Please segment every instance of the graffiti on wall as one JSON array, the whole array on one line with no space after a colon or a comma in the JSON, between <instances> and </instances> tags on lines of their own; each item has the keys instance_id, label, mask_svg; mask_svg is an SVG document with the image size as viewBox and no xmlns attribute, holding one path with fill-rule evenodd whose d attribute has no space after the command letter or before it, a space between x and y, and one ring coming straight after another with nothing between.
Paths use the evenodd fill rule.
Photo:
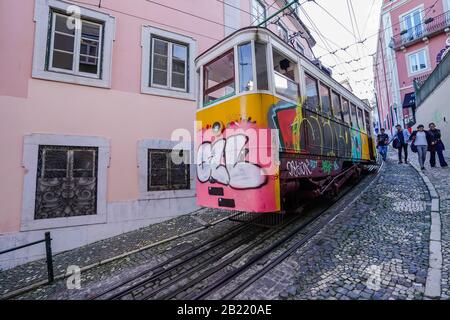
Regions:
<instances>
[{"instance_id":1,"label":"graffiti on wall","mask_svg":"<svg viewBox=\"0 0 450 320\"><path fill-rule=\"evenodd\" d=\"M286 171L288 175L287 178L315 177L326 175L334 174L340 172L342 165L342 161L335 160L329 159L330 160L310 159L291 159L289 160L285 159L282 166Z\"/></svg>"},{"instance_id":2,"label":"graffiti on wall","mask_svg":"<svg viewBox=\"0 0 450 320\"><path fill-rule=\"evenodd\" d=\"M219 139L214 142L203 142L199 147L197 151L197 176L199 181L203 183L208 182L221 184L236 189L247 189L260 187L266 183L267 177L263 169L259 165L245 161L246 151L246 146L248 143L248 137L242 134L238 134L225 138Z\"/></svg>"},{"instance_id":3,"label":"graffiti on wall","mask_svg":"<svg viewBox=\"0 0 450 320\"><path fill-rule=\"evenodd\" d=\"M300 177L307 176L311 175L312 171L310 165L309 160L305 159L307 160L301 160L297 161L297 160L288 161L286 165L286 168L289 173L290 176L295 177Z\"/></svg>"},{"instance_id":4,"label":"graffiti on wall","mask_svg":"<svg viewBox=\"0 0 450 320\"><path fill-rule=\"evenodd\" d=\"M282 101L273 106L269 118L272 127L279 130L280 138L280 143L282 150L286 152L307 153L315 155L323 155L333 157L337 156L350 158L352 155L352 141L350 137L350 129L337 122L321 116L312 111L302 107L302 100L299 100L299 104L295 105L294 104Z\"/></svg>"}]
</instances>

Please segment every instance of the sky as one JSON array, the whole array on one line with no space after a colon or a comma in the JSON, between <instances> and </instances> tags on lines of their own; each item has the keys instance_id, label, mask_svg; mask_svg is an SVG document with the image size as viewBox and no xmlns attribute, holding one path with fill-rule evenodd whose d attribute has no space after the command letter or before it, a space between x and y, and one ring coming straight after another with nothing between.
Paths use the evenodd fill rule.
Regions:
<instances>
[{"instance_id":1,"label":"sky","mask_svg":"<svg viewBox=\"0 0 450 320\"><path fill-rule=\"evenodd\" d=\"M373 85L373 56L369 56L376 51L377 38L382 0L318 0L312 1L300 0L301 6L299 10L300 17L309 29L317 43L313 50L316 57L321 57L320 59L325 66L332 67L334 78L339 81L347 79L349 80L355 94L362 99L366 98L370 101L374 100ZM356 44L345 50L340 50L333 54L326 54L348 46L366 39L363 44ZM360 61L350 62L355 59ZM351 13L353 19L349 18Z\"/></svg>"}]
</instances>

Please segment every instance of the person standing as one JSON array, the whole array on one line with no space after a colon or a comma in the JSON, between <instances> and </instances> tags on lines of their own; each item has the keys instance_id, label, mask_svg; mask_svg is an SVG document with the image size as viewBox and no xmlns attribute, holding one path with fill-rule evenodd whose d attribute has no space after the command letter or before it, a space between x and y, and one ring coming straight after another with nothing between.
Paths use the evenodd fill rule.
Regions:
<instances>
[{"instance_id":1,"label":"person standing","mask_svg":"<svg viewBox=\"0 0 450 320\"><path fill-rule=\"evenodd\" d=\"M413 142L416 147L417 147L418 157L419 164L421 168L421 170L425 170L424 163L425 165L427 151L429 147L431 144L431 138L430 134L426 131L425 132L424 127L421 123L419 126L418 124L417 130L412 133L410 138Z\"/></svg>"},{"instance_id":2,"label":"person standing","mask_svg":"<svg viewBox=\"0 0 450 320\"><path fill-rule=\"evenodd\" d=\"M377 147L379 152L382 157L383 161L386 161L387 153L388 149L389 137L385 132L385 128L381 128L381 133L377 135Z\"/></svg>"},{"instance_id":3,"label":"person standing","mask_svg":"<svg viewBox=\"0 0 450 320\"><path fill-rule=\"evenodd\" d=\"M441 133L439 129L437 129L434 123L430 123L429 126L429 132L431 140L431 144L429 149L430 153L430 165L431 167L435 167L436 163L436 152L438 155L439 161L441 167L446 167L448 166L443 155L443 150L445 150L445 147L441 139Z\"/></svg>"},{"instance_id":4,"label":"person standing","mask_svg":"<svg viewBox=\"0 0 450 320\"><path fill-rule=\"evenodd\" d=\"M407 159L408 157L408 140L410 139L410 135L408 130L406 129L402 129L401 125L397 124L396 127L397 131L394 135L392 140L394 141L393 146L398 149L398 162L399 164L403 163L402 158L402 150L404 154L405 163L408 163Z\"/></svg>"}]
</instances>

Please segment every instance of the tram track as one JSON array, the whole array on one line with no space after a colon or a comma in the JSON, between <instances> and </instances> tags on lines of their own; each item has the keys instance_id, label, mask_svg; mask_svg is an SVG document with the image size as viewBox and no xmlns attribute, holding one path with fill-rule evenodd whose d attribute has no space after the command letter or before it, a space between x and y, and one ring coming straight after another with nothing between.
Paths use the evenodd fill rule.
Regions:
<instances>
[{"instance_id":1,"label":"tram track","mask_svg":"<svg viewBox=\"0 0 450 320\"><path fill-rule=\"evenodd\" d=\"M134 299L138 300L155 299L186 299L191 300L206 299L219 291L226 292L219 298L224 299L232 299L306 243L326 225L336 217L338 213L331 214L324 219L324 214L332 209L336 203L354 189L355 185L346 190L324 208L314 209L305 216L297 214L290 218L283 224L271 229L266 229L250 221L193 248L182 252L164 262L112 287L91 299ZM279 250L284 251L273 258L269 256ZM245 274L245 279L238 281ZM255 271L247 275L251 270Z\"/></svg>"},{"instance_id":2,"label":"tram track","mask_svg":"<svg viewBox=\"0 0 450 320\"><path fill-rule=\"evenodd\" d=\"M285 236L263 251L254 256L251 260L239 268L225 275L220 279L201 291L195 295L188 296L186 299L191 300L197 300L206 299L211 293L216 292L220 289L227 292L213 299L229 300L233 299L250 286L307 243L312 238L339 215L340 211L338 210L326 217L323 221L319 221L323 216L324 213L333 209L337 202L353 191L358 184L347 189L332 205L325 209L318 215L309 219L301 224ZM271 259L269 258L263 263L261 268L249 275L245 275L245 272L255 266L260 260L281 248L288 243L288 247L282 250L280 254ZM233 281L238 279L240 276L246 279L241 281L230 290L226 291L226 286ZM366 190L376 178L383 165L381 165L376 172L376 176L369 180L365 188ZM311 225L311 229L306 231L304 234L295 239L300 233ZM355 199L349 203L354 203ZM293 244L289 244L292 240Z\"/></svg>"}]
</instances>

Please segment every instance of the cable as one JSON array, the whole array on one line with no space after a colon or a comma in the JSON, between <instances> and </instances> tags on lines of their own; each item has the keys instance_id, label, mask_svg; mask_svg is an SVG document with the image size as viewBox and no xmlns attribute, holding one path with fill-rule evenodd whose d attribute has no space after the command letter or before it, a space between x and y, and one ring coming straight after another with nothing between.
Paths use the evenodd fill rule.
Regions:
<instances>
[{"instance_id":1,"label":"cable","mask_svg":"<svg viewBox=\"0 0 450 320\"><path fill-rule=\"evenodd\" d=\"M353 46L361 43L362 44L369 39L378 35L383 32L393 28L394 27L401 24L401 21L398 22L387 27L379 30L377 32L366 37L363 40L352 43L346 46L339 49L340 50L344 51L349 48ZM427 11L428 12L436 5L439 0L436 0L435 3L430 6L425 8L420 11L421 12ZM328 52L328 53L318 57L319 59L323 57L331 54L331 52ZM313 2L318 5L320 5L314 0L310 0ZM349 31L348 28L347 31Z\"/></svg>"},{"instance_id":2,"label":"cable","mask_svg":"<svg viewBox=\"0 0 450 320\"><path fill-rule=\"evenodd\" d=\"M221 41L223 39L218 39L205 34L200 33L190 30L185 29L171 25L158 21L147 18L129 13L114 9L102 5L102 8L105 9L109 10L113 12L121 14L138 19L150 22L167 27L181 31L207 38L217 41ZM71 0L71 2L80 4L88 6L94 6L93 4L84 2L79 0Z\"/></svg>"},{"instance_id":3,"label":"cable","mask_svg":"<svg viewBox=\"0 0 450 320\"><path fill-rule=\"evenodd\" d=\"M216 21L206 18L187 12L180 9L169 6L152 0L145 0L148 2L162 7L176 11L196 18L222 26L226 27L231 29L238 30L239 28L232 27Z\"/></svg>"}]
</instances>

